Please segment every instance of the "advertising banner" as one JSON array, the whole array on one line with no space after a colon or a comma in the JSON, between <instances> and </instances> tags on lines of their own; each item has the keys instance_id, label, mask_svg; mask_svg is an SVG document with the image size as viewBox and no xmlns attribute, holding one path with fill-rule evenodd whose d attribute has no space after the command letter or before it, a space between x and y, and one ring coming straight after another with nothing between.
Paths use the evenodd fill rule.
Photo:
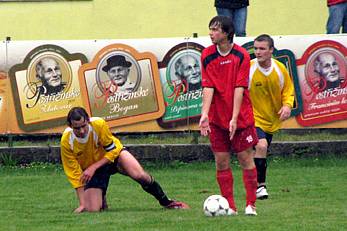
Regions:
<instances>
[{"instance_id":1,"label":"advertising banner","mask_svg":"<svg viewBox=\"0 0 347 231\"><path fill-rule=\"evenodd\" d=\"M202 104L201 65L200 57L203 49L212 44L208 37L199 38L178 38L111 40L16 41L4 41L0 46L0 118L3 122L0 126L0 133L22 134L27 133L61 133L66 125L66 116L71 107L84 106L92 117L103 117L110 125L112 132L156 132L198 130L198 123ZM286 66L294 83L295 93L295 101L290 120L284 121L283 128L347 128L347 60L347 35L313 35L311 36L274 36L275 46L274 57ZM247 49L253 59L253 38L236 38L234 42Z\"/></svg>"}]
</instances>

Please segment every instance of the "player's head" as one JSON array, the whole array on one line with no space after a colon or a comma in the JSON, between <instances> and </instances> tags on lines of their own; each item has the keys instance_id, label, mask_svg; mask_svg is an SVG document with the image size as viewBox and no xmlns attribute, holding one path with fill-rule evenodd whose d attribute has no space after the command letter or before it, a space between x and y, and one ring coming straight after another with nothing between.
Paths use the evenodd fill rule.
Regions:
<instances>
[{"instance_id":1,"label":"player's head","mask_svg":"<svg viewBox=\"0 0 347 231\"><path fill-rule=\"evenodd\" d=\"M210 32L209 34L211 39L214 44L218 44L220 41L224 40L224 36L226 36L228 41L231 43L233 42L234 32L235 32L234 27L232 21L229 17L225 16L214 16L209 23L209 28Z\"/></svg>"},{"instance_id":2,"label":"player's head","mask_svg":"<svg viewBox=\"0 0 347 231\"><path fill-rule=\"evenodd\" d=\"M36 65L36 74L37 78L39 78L44 86L53 87L58 87L62 85L62 75L60 67L56 60L52 58L47 57L40 60Z\"/></svg>"},{"instance_id":3,"label":"player's head","mask_svg":"<svg viewBox=\"0 0 347 231\"><path fill-rule=\"evenodd\" d=\"M85 109L81 107L73 107L69 112L67 116L67 122L68 126L72 128L75 135L80 138L83 138L87 136L89 131L89 116Z\"/></svg>"},{"instance_id":4,"label":"player's head","mask_svg":"<svg viewBox=\"0 0 347 231\"><path fill-rule=\"evenodd\" d=\"M266 34L262 34L258 36L254 39L254 41L261 42L266 42L268 46L270 49L273 48L274 48L274 41L270 35Z\"/></svg>"},{"instance_id":5,"label":"player's head","mask_svg":"<svg viewBox=\"0 0 347 231\"><path fill-rule=\"evenodd\" d=\"M131 62L127 61L123 55L115 55L107 59L107 65L102 68L103 71L105 71L110 79L111 80L119 86L123 86L126 82L130 71L130 68L132 64Z\"/></svg>"},{"instance_id":6,"label":"player's head","mask_svg":"<svg viewBox=\"0 0 347 231\"><path fill-rule=\"evenodd\" d=\"M314 71L317 73L328 82L334 82L339 80L340 78L340 69L335 57L332 54L328 53L322 53L317 56L317 57L314 62Z\"/></svg>"},{"instance_id":7,"label":"player's head","mask_svg":"<svg viewBox=\"0 0 347 231\"><path fill-rule=\"evenodd\" d=\"M258 62L263 63L261 62L266 62L270 61L274 50L274 42L272 38L268 35L267 34L263 34L261 35L260 35L254 39L254 53L258 61Z\"/></svg>"},{"instance_id":8,"label":"player's head","mask_svg":"<svg viewBox=\"0 0 347 231\"><path fill-rule=\"evenodd\" d=\"M194 56L190 55L184 55L177 60L174 66L175 66L175 73L178 78L182 80L186 80L189 84L196 84L200 83L201 80L200 75L200 67L199 60L197 60Z\"/></svg>"}]
</instances>

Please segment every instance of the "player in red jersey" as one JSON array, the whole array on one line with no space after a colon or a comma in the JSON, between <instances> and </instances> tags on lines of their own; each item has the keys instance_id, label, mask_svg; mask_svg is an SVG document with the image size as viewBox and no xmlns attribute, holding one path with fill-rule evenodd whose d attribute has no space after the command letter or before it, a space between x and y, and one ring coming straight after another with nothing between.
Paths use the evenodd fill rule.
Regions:
<instances>
[{"instance_id":1,"label":"player in red jersey","mask_svg":"<svg viewBox=\"0 0 347 231\"><path fill-rule=\"evenodd\" d=\"M233 178L232 171L230 167L230 157L231 149L236 152L240 165L243 170L243 180L246 191L246 204L245 215L257 215L255 208L257 183L257 173L253 158L253 148L258 141L254 124L253 112L248 90L248 85L250 61L249 55L245 49L233 43L234 32L234 28L231 20L224 16L216 16L209 22L209 36L214 44L204 49L201 56L202 72L203 102L201 116L199 124L201 134L205 136L209 135L212 150L214 154L216 164L217 178L221 193L228 201L230 206L233 210L233 215L237 214L233 193Z\"/></svg>"}]
</instances>

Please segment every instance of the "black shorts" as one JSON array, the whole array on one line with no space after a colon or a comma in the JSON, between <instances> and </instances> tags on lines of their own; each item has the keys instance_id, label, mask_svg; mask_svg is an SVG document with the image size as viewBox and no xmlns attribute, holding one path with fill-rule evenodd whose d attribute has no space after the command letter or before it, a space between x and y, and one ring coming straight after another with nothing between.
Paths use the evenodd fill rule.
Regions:
<instances>
[{"instance_id":1,"label":"black shorts","mask_svg":"<svg viewBox=\"0 0 347 231\"><path fill-rule=\"evenodd\" d=\"M89 188L98 188L102 189L103 196L105 195L108 187L110 176L118 172L117 165L117 159L112 163L110 163L103 166L96 170L92 178L91 179L84 187L85 190Z\"/></svg>"},{"instance_id":2,"label":"black shorts","mask_svg":"<svg viewBox=\"0 0 347 231\"><path fill-rule=\"evenodd\" d=\"M268 147L270 147L270 143L271 145L273 135L269 133L267 133L260 128L261 127L256 127L256 131L257 133L258 139L264 139L264 137L267 141L268 145Z\"/></svg>"}]
</instances>

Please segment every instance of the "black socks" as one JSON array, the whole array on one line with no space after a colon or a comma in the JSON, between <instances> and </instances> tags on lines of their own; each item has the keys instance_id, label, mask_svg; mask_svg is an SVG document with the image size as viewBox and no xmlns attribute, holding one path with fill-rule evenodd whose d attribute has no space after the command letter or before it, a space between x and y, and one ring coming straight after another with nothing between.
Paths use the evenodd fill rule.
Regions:
<instances>
[{"instance_id":1,"label":"black socks","mask_svg":"<svg viewBox=\"0 0 347 231\"><path fill-rule=\"evenodd\" d=\"M152 179L151 183L147 184L141 184L143 190L152 195L158 200L161 206L166 206L170 204L171 202L166 195L159 184L152 178Z\"/></svg>"},{"instance_id":2,"label":"black socks","mask_svg":"<svg viewBox=\"0 0 347 231\"><path fill-rule=\"evenodd\" d=\"M257 177L258 185L261 184L265 184L266 180L266 175L267 163L267 159L265 158L254 158L254 160L257 170Z\"/></svg>"}]
</instances>

